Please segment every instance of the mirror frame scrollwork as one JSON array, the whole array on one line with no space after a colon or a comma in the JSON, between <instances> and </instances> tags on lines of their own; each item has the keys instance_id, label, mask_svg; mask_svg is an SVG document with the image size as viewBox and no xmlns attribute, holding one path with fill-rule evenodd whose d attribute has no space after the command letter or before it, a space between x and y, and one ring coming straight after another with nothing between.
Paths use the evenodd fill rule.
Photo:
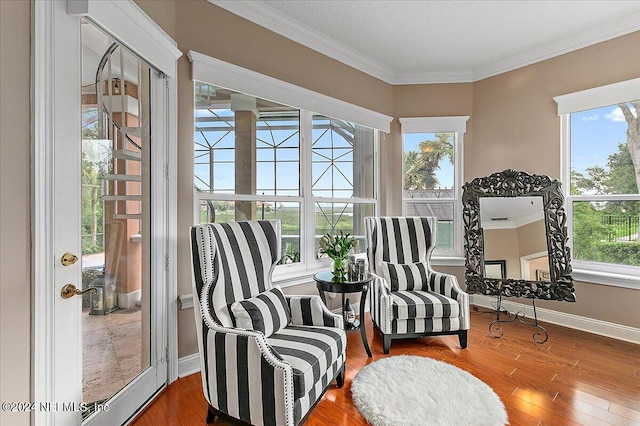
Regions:
<instances>
[{"instance_id":1,"label":"mirror frame scrollwork","mask_svg":"<svg viewBox=\"0 0 640 426\"><path fill-rule=\"evenodd\" d=\"M567 244L566 214L563 207L564 199L559 181L543 175L529 174L525 172L508 169L488 176L474 179L463 186L463 209L465 260L467 292L488 295L500 295L508 297L518 297L575 302L571 263L570 250ZM484 234L480 217L480 197L519 197L521 196L541 196L543 205L551 282L507 278L501 279L484 277Z\"/></svg>"}]
</instances>

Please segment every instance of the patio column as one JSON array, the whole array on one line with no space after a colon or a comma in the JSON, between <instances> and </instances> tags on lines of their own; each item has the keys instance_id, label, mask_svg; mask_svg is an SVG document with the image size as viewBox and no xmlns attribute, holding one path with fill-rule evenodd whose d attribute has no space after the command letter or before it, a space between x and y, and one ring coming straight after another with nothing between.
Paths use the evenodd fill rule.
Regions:
<instances>
[{"instance_id":1,"label":"patio column","mask_svg":"<svg viewBox=\"0 0 640 426\"><path fill-rule=\"evenodd\" d=\"M255 98L244 94L233 94L231 97L231 108L235 115L235 194L256 195L256 122L258 114ZM256 203L248 201L237 201L235 204L235 216L236 220L251 220L256 219Z\"/></svg>"}]
</instances>

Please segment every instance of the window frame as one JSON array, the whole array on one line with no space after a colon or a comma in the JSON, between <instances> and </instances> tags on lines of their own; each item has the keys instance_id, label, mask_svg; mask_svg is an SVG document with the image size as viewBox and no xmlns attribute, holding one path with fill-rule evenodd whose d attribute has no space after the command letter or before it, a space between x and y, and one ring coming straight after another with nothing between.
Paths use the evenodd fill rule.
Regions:
<instances>
[{"instance_id":1,"label":"window frame","mask_svg":"<svg viewBox=\"0 0 640 426\"><path fill-rule=\"evenodd\" d=\"M554 97L558 107L556 112L560 118L561 177L565 199L565 210L567 214L567 227L569 238L568 245L573 251L573 203L577 201L640 201L640 194L572 195L570 191L571 173L571 114L582 111L604 107L640 99L640 78L637 78ZM572 275L576 281L600 284L626 288L640 289L640 267L572 259L573 269Z\"/></svg>"},{"instance_id":2,"label":"window frame","mask_svg":"<svg viewBox=\"0 0 640 426\"><path fill-rule=\"evenodd\" d=\"M313 153L312 140L313 116L318 113L299 109L300 123L300 156L299 160L300 168L300 196L285 195L239 194L224 192L202 192L194 191L194 223L200 223L201 201L227 201L280 202L300 203L300 243L301 259L307 259L297 263L277 265L274 274L274 281L286 281L302 274L309 275L329 267L330 259L316 259L317 248L315 242L315 230L317 225L315 221L316 203L373 204L375 213L379 211L378 195L379 191L379 131L373 131L374 155L374 179L373 198L354 197L348 198L314 196L312 188L313 183L312 174Z\"/></svg>"},{"instance_id":3,"label":"window frame","mask_svg":"<svg viewBox=\"0 0 640 426\"><path fill-rule=\"evenodd\" d=\"M453 204L453 232L453 248L449 250L440 250L436 247L433 253L435 263L446 266L460 266L464 264L462 238L463 227L462 222L462 208L461 204L462 188L464 180L464 135L466 131L466 124L470 116L449 116L445 117L414 117L400 118L402 139L402 158L404 158L404 144L405 134L420 133L454 133L454 181L453 186L454 194L453 198L421 199L428 204ZM401 185L402 201L402 214L406 216L407 202L416 198L409 199L404 197L404 169L401 165L402 173Z\"/></svg>"},{"instance_id":4,"label":"window frame","mask_svg":"<svg viewBox=\"0 0 640 426\"><path fill-rule=\"evenodd\" d=\"M376 214L379 210L379 196L380 181L379 154L380 132L389 132L392 117L315 92L190 50L188 56L192 63L192 80L224 88L293 107L300 111L300 196L215 194L193 191L193 198L194 223L200 223L200 208L202 200L215 200L256 201L257 197L264 202L299 202L300 206L301 257L308 260L293 264L277 265L273 279L284 286L308 282L312 274L329 266L330 259L316 260L315 255L317 249L314 238L304 237L308 235L315 235L315 203L320 202L373 204ZM346 121L374 129L374 198L342 198L314 197L312 190L312 119L315 114Z\"/></svg>"}]
</instances>

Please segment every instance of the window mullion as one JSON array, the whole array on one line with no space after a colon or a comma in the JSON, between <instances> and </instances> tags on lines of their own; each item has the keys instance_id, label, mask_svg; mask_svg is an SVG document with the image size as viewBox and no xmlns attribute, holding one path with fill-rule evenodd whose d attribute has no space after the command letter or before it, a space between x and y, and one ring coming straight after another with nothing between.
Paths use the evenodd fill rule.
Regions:
<instances>
[{"instance_id":1,"label":"window mullion","mask_svg":"<svg viewBox=\"0 0 640 426\"><path fill-rule=\"evenodd\" d=\"M312 145L313 141L312 136L312 112L300 109L300 130L301 134L300 163L300 178L301 194L303 198L301 207L302 211L301 218L301 249L303 256L301 260L308 270L315 258L315 239L314 200L312 196Z\"/></svg>"},{"instance_id":2,"label":"window mullion","mask_svg":"<svg viewBox=\"0 0 640 426\"><path fill-rule=\"evenodd\" d=\"M463 174L464 162L464 151L463 147L464 139L464 133L460 132L454 132L454 195L455 199L454 206L454 212L453 216L454 226L453 253L457 255L462 255L463 252L462 247L463 234L462 215L462 203L458 201L462 199L462 187L464 180Z\"/></svg>"}]
</instances>

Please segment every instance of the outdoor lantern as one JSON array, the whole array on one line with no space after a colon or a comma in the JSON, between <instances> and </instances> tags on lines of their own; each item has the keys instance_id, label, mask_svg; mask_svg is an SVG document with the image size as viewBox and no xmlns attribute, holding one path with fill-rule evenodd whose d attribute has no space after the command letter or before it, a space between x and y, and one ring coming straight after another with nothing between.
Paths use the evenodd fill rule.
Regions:
<instances>
[{"instance_id":1,"label":"outdoor lantern","mask_svg":"<svg viewBox=\"0 0 640 426\"><path fill-rule=\"evenodd\" d=\"M105 274L95 279L91 284L91 287L96 287L95 291L91 293L90 300L90 315L105 315L117 309L117 292L116 279L110 275Z\"/></svg>"}]
</instances>

